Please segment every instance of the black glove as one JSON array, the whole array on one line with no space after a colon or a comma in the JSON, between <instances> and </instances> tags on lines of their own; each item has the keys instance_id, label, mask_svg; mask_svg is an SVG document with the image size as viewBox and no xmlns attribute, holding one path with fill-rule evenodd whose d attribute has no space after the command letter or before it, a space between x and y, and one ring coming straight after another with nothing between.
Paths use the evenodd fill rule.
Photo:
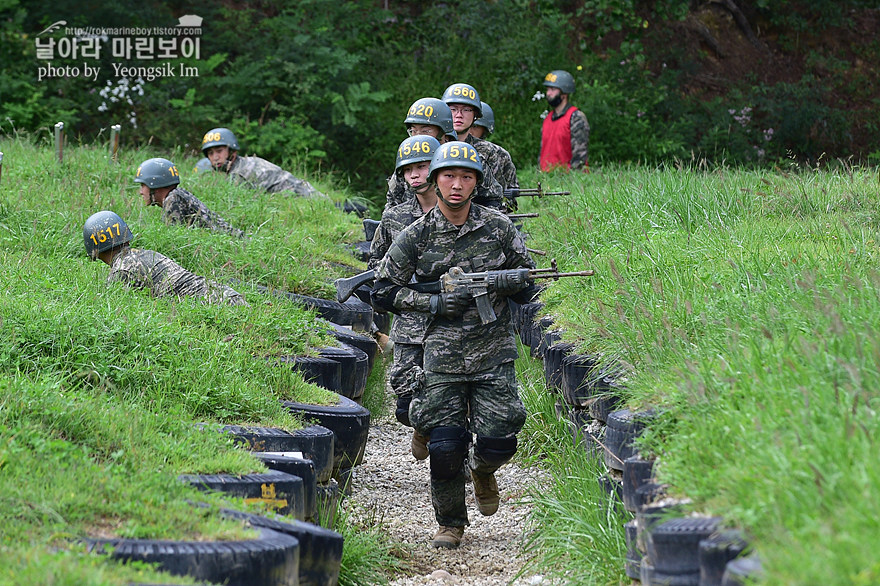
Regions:
<instances>
[{"instance_id":1,"label":"black glove","mask_svg":"<svg viewBox=\"0 0 880 586\"><path fill-rule=\"evenodd\" d=\"M493 281L493 288L496 294L500 296L507 296L515 294L528 286L527 280L522 272L514 270L507 272L507 271L496 274Z\"/></svg>"},{"instance_id":2,"label":"black glove","mask_svg":"<svg viewBox=\"0 0 880 586\"><path fill-rule=\"evenodd\" d=\"M412 395L407 394L397 398L397 403L395 413L396 419L405 426L412 427L409 418L409 409L412 399Z\"/></svg>"},{"instance_id":3,"label":"black glove","mask_svg":"<svg viewBox=\"0 0 880 586\"><path fill-rule=\"evenodd\" d=\"M468 306L470 300L464 298L453 292L443 292L443 293L431 295L430 300L429 307L431 315L438 315L450 319L461 315Z\"/></svg>"}]
</instances>

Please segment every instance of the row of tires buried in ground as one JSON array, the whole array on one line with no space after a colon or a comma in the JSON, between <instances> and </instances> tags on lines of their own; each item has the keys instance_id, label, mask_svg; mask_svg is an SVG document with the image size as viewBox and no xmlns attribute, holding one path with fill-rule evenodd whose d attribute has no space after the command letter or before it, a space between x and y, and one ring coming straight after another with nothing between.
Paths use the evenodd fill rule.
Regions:
<instances>
[{"instance_id":1,"label":"row of tires buried in ground","mask_svg":"<svg viewBox=\"0 0 880 586\"><path fill-rule=\"evenodd\" d=\"M343 303L278 291L272 292L314 309L326 321L323 328L340 342L338 347L319 348L317 357L298 356L275 359L279 365L302 371L304 378L338 394L338 404L326 406L284 401L284 406L311 424L299 430L230 425L219 427L219 432L230 434L269 468L269 472L244 475L181 475L178 479L206 491L217 491L266 505L285 520L227 509L218 510L218 515L241 521L260 532L258 538L244 541L196 542L125 539L87 539L89 551L105 554L123 562L136 560L156 564L161 569L175 575L185 575L207 583L256 586L334 586L338 583L344 542L341 534L331 530L339 499L350 490L351 470L362 462L370 425L370 412L359 403L366 386L367 378L379 349L373 337L362 333L375 326L372 308L357 296ZM387 325L377 313L377 327L387 331Z\"/></svg>"},{"instance_id":2,"label":"row of tires buried in ground","mask_svg":"<svg viewBox=\"0 0 880 586\"><path fill-rule=\"evenodd\" d=\"M721 518L686 515L684 508L688 503L667 498L664 485L656 483L653 474L654 461L642 458L635 450L634 443L639 434L649 426L657 411L653 409L637 412L621 409L623 384L621 373L613 368L599 366L595 357L576 353L575 345L561 341L563 332L554 328L551 317L539 317L542 303L512 304L514 325L521 340L534 357L542 360L546 387L557 396L556 415L570 423L573 443L604 463L606 471L597 481L633 516L624 526L627 546L625 569L627 576L650 586L737 586L761 575L760 559L749 551L747 539L741 531L724 529Z\"/></svg>"}]
</instances>

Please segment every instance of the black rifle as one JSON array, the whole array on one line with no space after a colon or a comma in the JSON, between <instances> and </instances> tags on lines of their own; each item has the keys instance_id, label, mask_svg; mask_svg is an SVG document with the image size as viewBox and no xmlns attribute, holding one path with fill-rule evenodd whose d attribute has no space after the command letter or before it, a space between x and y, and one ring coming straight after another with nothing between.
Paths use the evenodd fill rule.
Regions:
<instances>
[{"instance_id":1,"label":"black rifle","mask_svg":"<svg viewBox=\"0 0 880 586\"><path fill-rule=\"evenodd\" d=\"M524 196L538 197L564 195L570 195L570 191L545 191L539 181L537 188L515 188L504 190L503 196L507 199L513 199L517 197Z\"/></svg>"},{"instance_id":2,"label":"black rifle","mask_svg":"<svg viewBox=\"0 0 880 586\"><path fill-rule=\"evenodd\" d=\"M406 286L416 291L430 293L453 292L464 289L475 301L482 323L489 323L497 319L488 297L489 288L494 288L496 280L502 275L508 281L526 286L529 279L555 279L578 276L591 276L595 274L593 270L570 272L558 272L556 260L552 259L550 268L540 269L530 269L526 268L497 270L483 272L467 273L458 267L453 267L436 282L413 283ZM346 279L337 279L335 283L337 291L337 300L343 302L359 287L375 279L375 272L371 270Z\"/></svg>"}]
</instances>

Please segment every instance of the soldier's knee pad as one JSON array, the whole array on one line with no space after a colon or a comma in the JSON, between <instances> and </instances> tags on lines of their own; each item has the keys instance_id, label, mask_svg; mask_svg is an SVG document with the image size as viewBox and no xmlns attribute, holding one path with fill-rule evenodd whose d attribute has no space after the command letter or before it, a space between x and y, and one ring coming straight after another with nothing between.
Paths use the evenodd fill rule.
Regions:
<instances>
[{"instance_id":1,"label":"soldier's knee pad","mask_svg":"<svg viewBox=\"0 0 880 586\"><path fill-rule=\"evenodd\" d=\"M435 427L431 432L431 437L428 447L429 451L431 476L439 480L450 480L456 477L461 471L462 465L467 454L470 442L470 434L466 428L454 426Z\"/></svg>"},{"instance_id":2,"label":"soldier's knee pad","mask_svg":"<svg viewBox=\"0 0 880 586\"><path fill-rule=\"evenodd\" d=\"M517 436L505 437L496 437L478 436L474 450L476 455L486 463L491 466L500 466L508 462L516 452L517 446Z\"/></svg>"}]
</instances>

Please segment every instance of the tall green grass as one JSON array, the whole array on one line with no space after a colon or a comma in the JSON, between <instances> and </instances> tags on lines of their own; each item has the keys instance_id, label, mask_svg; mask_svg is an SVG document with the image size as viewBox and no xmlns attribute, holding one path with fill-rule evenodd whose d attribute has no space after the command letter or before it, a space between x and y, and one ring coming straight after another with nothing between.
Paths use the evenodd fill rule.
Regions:
<instances>
[{"instance_id":1,"label":"tall green grass","mask_svg":"<svg viewBox=\"0 0 880 586\"><path fill-rule=\"evenodd\" d=\"M339 211L332 200L309 200L281 195L257 194L214 175L193 176L191 162L176 160L186 187L227 220L251 234L245 241L199 229L163 225L158 207L144 208L133 179L138 163L159 153L122 151L118 165L108 162L105 151L89 148L67 148L63 164L54 160L52 149L4 138L0 143L4 156L0 200L0 497L0 583L114 584L168 581L159 573L143 565L124 566L86 554L81 539L92 535L136 538L222 540L250 535L249 530L206 509L193 509L192 501L261 511L241 501L202 493L176 480L181 473L248 473L266 470L262 464L215 429L221 424L257 425L297 429L303 423L283 408L278 399L325 403L335 395L304 381L299 373L277 363L280 356L307 354L332 342L321 329L314 312L254 286L260 285L332 298L332 279L360 270L345 244L362 238L360 221ZM118 212L135 233L134 247L155 249L194 272L235 286L250 303L246 308L209 305L192 298L153 298L148 292L106 283L108 266L87 259L81 229L86 217L102 208ZM357 561L371 545L374 559L387 547L368 532L360 540L364 548L348 553L348 568L372 568Z\"/></svg>"},{"instance_id":2,"label":"tall green grass","mask_svg":"<svg viewBox=\"0 0 880 586\"><path fill-rule=\"evenodd\" d=\"M878 275L880 192L876 169L839 168L762 171L624 168L599 169L590 175L552 175L553 187L571 189L572 196L529 203L524 209L540 209L542 216L530 225L534 246L551 250L564 269L594 268L598 276L588 280L563 279L544 293L545 309L582 349L622 368L630 407L661 406L664 414L641 439L642 448L658 456L657 475L677 493L694 499L692 509L717 515L746 530L763 559L769 584L869 584L880 580L880 569L872 545L880 535L874 511L880 499L879 469L871 464L876 453L878 395L880 290Z\"/></svg>"}]
</instances>

